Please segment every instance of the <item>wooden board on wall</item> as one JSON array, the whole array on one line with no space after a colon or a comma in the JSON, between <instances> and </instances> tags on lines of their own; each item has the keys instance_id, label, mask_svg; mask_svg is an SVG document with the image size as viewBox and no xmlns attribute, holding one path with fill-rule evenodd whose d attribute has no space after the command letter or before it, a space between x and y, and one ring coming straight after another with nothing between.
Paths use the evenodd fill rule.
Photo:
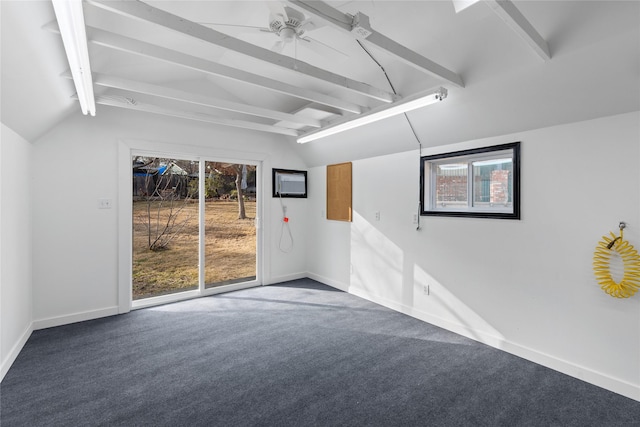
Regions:
<instances>
[{"instance_id":1,"label":"wooden board on wall","mask_svg":"<svg viewBox=\"0 0 640 427\"><path fill-rule=\"evenodd\" d=\"M331 220L348 221L352 221L352 162L337 164L327 166L327 219Z\"/></svg>"}]
</instances>

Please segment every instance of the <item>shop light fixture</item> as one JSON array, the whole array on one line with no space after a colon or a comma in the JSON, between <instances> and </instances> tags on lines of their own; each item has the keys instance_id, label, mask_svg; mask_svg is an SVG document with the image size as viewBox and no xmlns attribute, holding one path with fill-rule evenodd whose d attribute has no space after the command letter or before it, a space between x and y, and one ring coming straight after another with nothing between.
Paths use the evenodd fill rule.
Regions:
<instances>
[{"instance_id":1,"label":"shop light fixture","mask_svg":"<svg viewBox=\"0 0 640 427\"><path fill-rule=\"evenodd\" d=\"M434 91L422 92L405 98L391 104L386 104L356 116L351 116L331 123L326 126L314 131L298 136L297 143L305 143L332 135L390 117L407 112L441 101L447 97L447 90L441 87Z\"/></svg>"},{"instance_id":2,"label":"shop light fixture","mask_svg":"<svg viewBox=\"0 0 640 427\"><path fill-rule=\"evenodd\" d=\"M95 116L96 111L91 70L88 51L84 18L83 13L82 0L52 0L54 10L58 24L77 94L83 114L89 114Z\"/></svg>"}]
</instances>

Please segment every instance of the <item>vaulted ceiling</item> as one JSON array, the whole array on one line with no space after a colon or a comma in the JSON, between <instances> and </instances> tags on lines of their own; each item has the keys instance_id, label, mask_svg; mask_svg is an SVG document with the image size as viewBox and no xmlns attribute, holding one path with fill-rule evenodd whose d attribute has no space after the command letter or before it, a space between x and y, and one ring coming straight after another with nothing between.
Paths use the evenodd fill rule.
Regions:
<instances>
[{"instance_id":1,"label":"vaulted ceiling","mask_svg":"<svg viewBox=\"0 0 640 427\"><path fill-rule=\"evenodd\" d=\"M640 3L625 1L482 1L456 14L453 1L149 1L145 2L90 0L83 3L98 116L107 108L179 117L186 123L196 120L216 126L232 126L279 134L290 143L300 134L443 87L449 94L443 102L408 113L413 129L409 128L403 115L307 145L331 148L344 147L345 138L363 140L417 134L428 146L640 110ZM45 1L2 1L2 122L32 141L68 115L80 113L51 2ZM287 29L278 34L277 21L298 20L305 33L287 38ZM354 143L355 150L372 144ZM319 148L303 148L317 155ZM395 151L410 148L401 144Z\"/></svg>"}]
</instances>

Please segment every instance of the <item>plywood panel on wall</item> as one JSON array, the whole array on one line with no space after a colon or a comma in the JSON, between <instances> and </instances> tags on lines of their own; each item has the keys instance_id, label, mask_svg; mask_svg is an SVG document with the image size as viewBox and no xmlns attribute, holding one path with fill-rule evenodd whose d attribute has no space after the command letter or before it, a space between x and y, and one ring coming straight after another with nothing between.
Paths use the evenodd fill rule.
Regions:
<instances>
[{"instance_id":1,"label":"plywood panel on wall","mask_svg":"<svg viewBox=\"0 0 640 427\"><path fill-rule=\"evenodd\" d=\"M352 221L352 162L327 165L327 219L343 221Z\"/></svg>"}]
</instances>

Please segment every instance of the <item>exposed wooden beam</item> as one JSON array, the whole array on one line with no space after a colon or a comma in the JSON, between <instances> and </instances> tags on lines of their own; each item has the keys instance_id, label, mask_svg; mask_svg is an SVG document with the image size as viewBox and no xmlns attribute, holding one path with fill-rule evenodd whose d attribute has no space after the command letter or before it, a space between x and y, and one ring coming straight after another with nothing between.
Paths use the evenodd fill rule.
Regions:
<instances>
[{"instance_id":1,"label":"exposed wooden beam","mask_svg":"<svg viewBox=\"0 0 640 427\"><path fill-rule=\"evenodd\" d=\"M121 96L99 96L95 99L97 104L156 114L198 121L259 131L274 133L291 136L298 136L299 132L295 130L287 128L241 120L222 118L201 113L167 108L145 103L134 99Z\"/></svg>"},{"instance_id":2,"label":"exposed wooden beam","mask_svg":"<svg viewBox=\"0 0 640 427\"><path fill-rule=\"evenodd\" d=\"M312 90L302 88L286 83L213 62L172 50L126 37L92 27L88 27L90 43L116 50L150 58L220 77L245 83L254 86L328 106L344 111L358 114L363 111L362 107L356 104ZM51 22L43 27L48 30L54 32L59 32L56 22Z\"/></svg>"},{"instance_id":3,"label":"exposed wooden beam","mask_svg":"<svg viewBox=\"0 0 640 427\"><path fill-rule=\"evenodd\" d=\"M383 35L370 27L367 16L361 13L353 17L338 10L321 1L314 1L290 0L290 3L310 14L321 19L333 27L350 34L359 39L365 40L393 55L405 63L421 71L460 87L465 87L461 77L455 73Z\"/></svg>"},{"instance_id":4,"label":"exposed wooden beam","mask_svg":"<svg viewBox=\"0 0 640 427\"><path fill-rule=\"evenodd\" d=\"M282 55L235 38L207 27L154 7L139 1L109 0L86 0L89 4L127 17L152 23L174 31L257 59L333 85L354 93L387 103L393 102L396 98L392 93L381 90L361 82L347 78L311 65L299 60Z\"/></svg>"},{"instance_id":5,"label":"exposed wooden beam","mask_svg":"<svg viewBox=\"0 0 640 427\"><path fill-rule=\"evenodd\" d=\"M549 50L548 45L544 39L510 0L484 0L498 16L514 31L544 60L547 61L551 59L551 55Z\"/></svg>"},{"instance_id":6,"label":"exposed wooden beam","mask_svg":"<svg viewBox=\"0 0 640 427\"><path fill-rule=\"evenodd\" d=\"M291 114L225 100L200 95L165 87L97 73L93 73L93 81L95 85L111 88L119 89L193 104L229 111L286 122L304 126L320 127L320 121ZM64 73L62 77L71 78L71 73Z\"/></svg>"}]
</instances>

